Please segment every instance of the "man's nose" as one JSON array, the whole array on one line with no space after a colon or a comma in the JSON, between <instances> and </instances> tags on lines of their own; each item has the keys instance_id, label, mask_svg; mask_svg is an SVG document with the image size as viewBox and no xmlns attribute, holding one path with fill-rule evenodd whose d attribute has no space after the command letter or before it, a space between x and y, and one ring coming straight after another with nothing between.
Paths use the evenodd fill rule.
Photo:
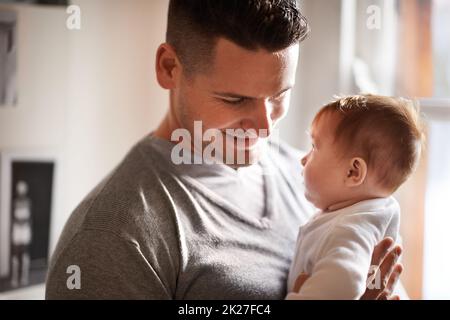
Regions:
<instances>
[{"instance_id":1,"label":"man's nose","mask_svg":"<svg viewBox=\"0 0 450 320\"><path fill-rule=\"evenodd\" d=\"M255 107L255 112L253 118L254 124L259 136L263 138L268 137L272 134L274 124L276 120L274 117L274 108L273 104L269 101L265 100L257 101L257 105Z\"/></svg>"}]
</instances>

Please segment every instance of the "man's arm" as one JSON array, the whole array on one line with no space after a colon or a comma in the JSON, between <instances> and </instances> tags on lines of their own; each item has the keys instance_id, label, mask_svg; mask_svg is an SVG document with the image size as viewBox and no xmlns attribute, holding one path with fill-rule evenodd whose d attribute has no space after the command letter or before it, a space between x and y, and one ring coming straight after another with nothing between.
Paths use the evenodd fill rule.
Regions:
<instances>
[{"instance_id":1,"label":"man's arm","mask_svg":"<svg viewBox=\"0 0 450 320\"><path fill-rule=\"evenodd\" d=\"M172 276L172 269L168 268L163 272L156 267L144 256L138 244L109 232L94 230L83 230L54 258L48 275L46 289L46 299L171 299L175 288L175 282L176 276ZM79 280L79 288L75 287Z\"/></svg>"}]
</instances>

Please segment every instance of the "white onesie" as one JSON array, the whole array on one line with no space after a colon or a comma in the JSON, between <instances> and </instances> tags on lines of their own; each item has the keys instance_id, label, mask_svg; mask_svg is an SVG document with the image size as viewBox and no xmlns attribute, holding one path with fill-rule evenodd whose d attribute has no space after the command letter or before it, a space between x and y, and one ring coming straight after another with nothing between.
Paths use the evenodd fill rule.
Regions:
<instances>
[{"instance_id":1,"label":"white onesie","mask_svg":"<svg viewBox=\"0 0 450 320\"><path fill-rule=\"evenodd\" d=\"M296 251L290 270L288 278L288 294L286 298L291 300L322 299L359 299L366 289L366 284L370 266L372 253L375 246L386 237L392 237L395 242L398 238L400 219L400 209L398 203L393 197L363 201L342 209L331 212L318 212L307 224L301 226L297 240ZM303 272L310 275L298 293L292 292L297 276Z\"/></svg>"}]
</instances>

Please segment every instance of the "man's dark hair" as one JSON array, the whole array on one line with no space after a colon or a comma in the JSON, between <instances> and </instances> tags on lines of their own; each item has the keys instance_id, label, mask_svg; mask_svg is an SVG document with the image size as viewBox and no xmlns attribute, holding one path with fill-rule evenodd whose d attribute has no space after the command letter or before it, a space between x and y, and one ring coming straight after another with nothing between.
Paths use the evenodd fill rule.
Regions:
<instances>
[{"instance_id":1,"label":"man's dark hair","mask_svg":"<svg viewBox=\"0 0 450 320\"><path fill-rule=\"evenodd\" d=\"M200 71L205 71L214 56L214 48L219 37L224 38L248 50L264 49L271 52L279 51L304 40L309 32L309 28L306 18L301 14L296 0L170 0L166 40L175 50L187 74Z\"/></svg>"}]
</instances>

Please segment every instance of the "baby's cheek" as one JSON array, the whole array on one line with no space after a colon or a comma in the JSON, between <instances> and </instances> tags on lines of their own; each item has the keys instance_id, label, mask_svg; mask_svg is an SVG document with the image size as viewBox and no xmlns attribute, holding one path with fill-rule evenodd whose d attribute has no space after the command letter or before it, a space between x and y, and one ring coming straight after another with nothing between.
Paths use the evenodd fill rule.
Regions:
<instances>
[{"instance_id":1,"label":"baby's cheek","mask_svg":"<svg viewBox=\"0 0 450 320\"><path fill-rule=\"evenodd\" d=\"M306 166L304 172L304 176L305 186L308 192L310 193L313 191L315 183L314 175L314 171L310 169L312 169L313 168Z\"/></svg>"}]
</instances>

